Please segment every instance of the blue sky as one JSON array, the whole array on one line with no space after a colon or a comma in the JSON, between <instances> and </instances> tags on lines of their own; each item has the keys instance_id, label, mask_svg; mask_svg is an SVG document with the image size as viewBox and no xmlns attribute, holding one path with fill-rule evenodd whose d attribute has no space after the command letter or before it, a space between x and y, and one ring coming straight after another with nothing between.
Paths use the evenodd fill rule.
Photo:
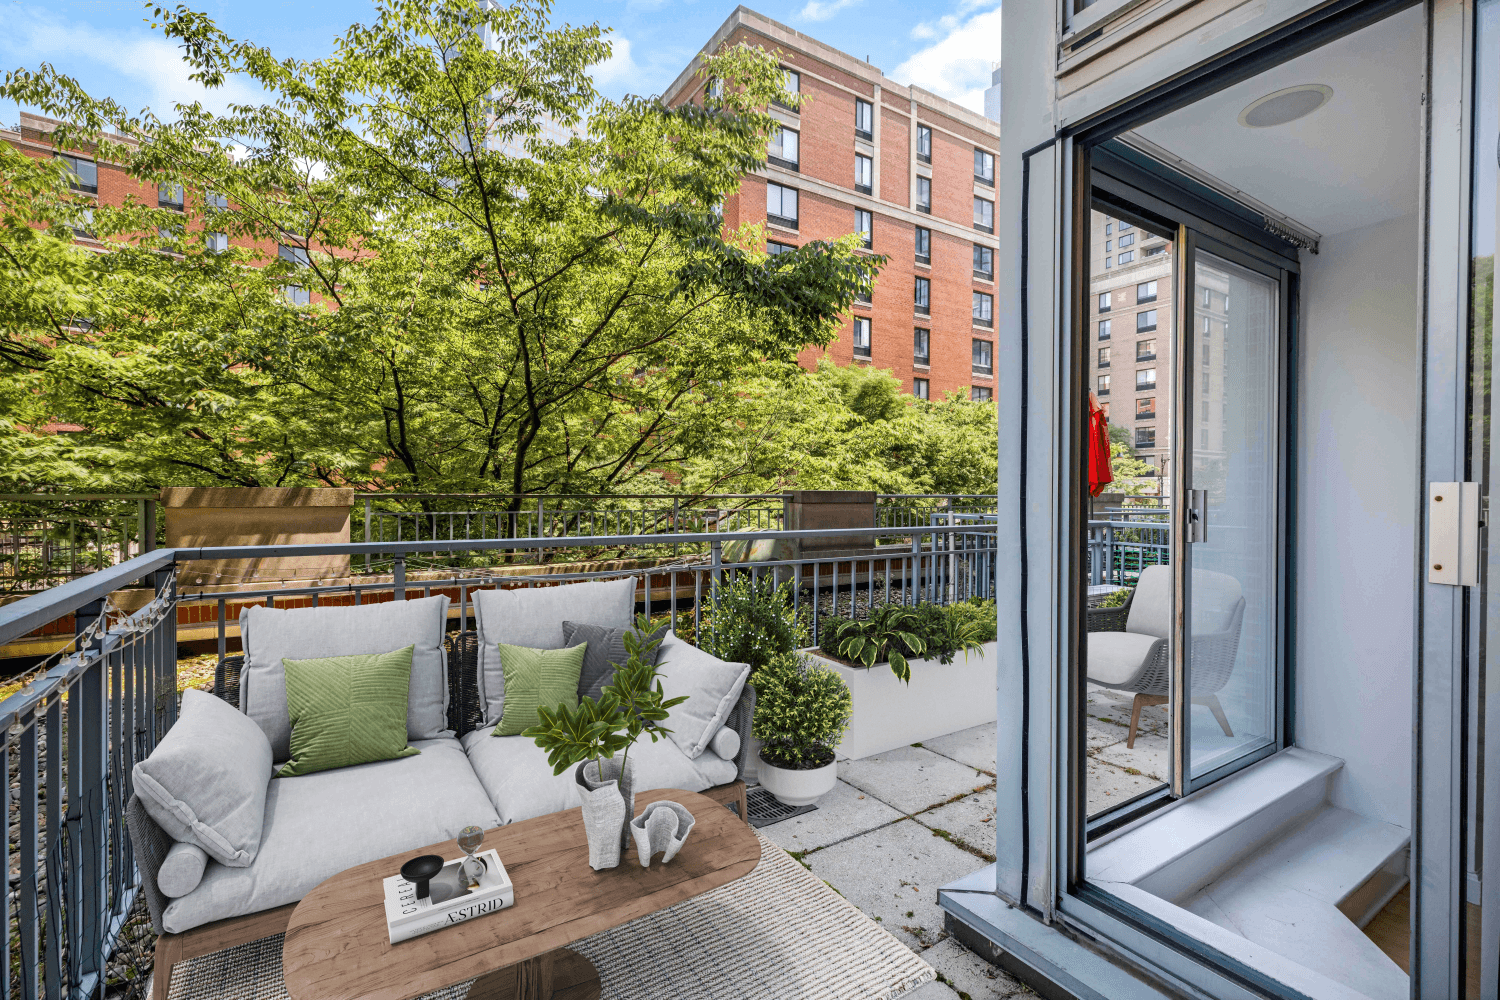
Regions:
<instances>
[{"instance_id":1,"label":"blue sky","mask_svg":"<svg viewBox=\"0 0 1500 1000\"><path fill-rule=\"evenodd\" d=\"M78 79L92 95L113 97L133 110L149 105L166 119L172 102L199 99L212 108L256 95L235 82L209 96L191 82L175 48L149 28L149 10L130 0L56 0L44 4L26 0L0 0L0 71L48 62ZM983 91L1000 48L999 0L938 0L920 5L906 0L765 0L745 5L854 56L866 57L899 82L917 85L981 111ZM613 30L614 56L595 70L596 85L608 96L660 93L669 84L736 6L733 0L557 0L554 22L580 24L596 21ZM354 22L372 20L372 4L358 0L189 0L189 5L208 12L227 33L269 46L279 55L312 59L329 53L332 40ZM13 124L17 108L0 106L0 123Z\"/></svg>"}]
</instances>

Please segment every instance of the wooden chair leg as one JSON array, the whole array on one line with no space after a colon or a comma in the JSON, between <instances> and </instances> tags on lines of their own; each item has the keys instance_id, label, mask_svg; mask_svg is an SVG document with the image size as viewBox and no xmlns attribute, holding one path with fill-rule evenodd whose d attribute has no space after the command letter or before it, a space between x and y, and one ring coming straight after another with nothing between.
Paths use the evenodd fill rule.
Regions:
<instances>
[{"instance_id":1,"label":"wooden chair leg","mask_svg":"<svg viewBox=\"0 0 1500 1000\"><path fill-rule=\"evenodd\" d=\"M739 782L737 804L739 816L744 823L749 824L748 809L748 799L747 788L743 782Z\"/></svg>"},{"instance_id":2,"label":"wooden chair leg","mask_svg":"<svg viewBox=\"0 0 1500 1000\"><path fill-rule=\"evenodd\" d=\"M1140 714L1145 705L1146 695L1137 692L1133 699L1131 717L1127 742L1127 748L1132 750L1137 733Z\"/></svg>"},{"instance_id":3,"label":"wooden chair leg","mask_svg":"<svg viewBox=\"0 0 1500 1000\"><path fill-rule=\"evenodd\" d=\"M1193 699L1198 703L1203 704L1210 709L1225 735L1232 737L1234 734L1224 711L1215 693Z\"/></svg>"}]
</instances>

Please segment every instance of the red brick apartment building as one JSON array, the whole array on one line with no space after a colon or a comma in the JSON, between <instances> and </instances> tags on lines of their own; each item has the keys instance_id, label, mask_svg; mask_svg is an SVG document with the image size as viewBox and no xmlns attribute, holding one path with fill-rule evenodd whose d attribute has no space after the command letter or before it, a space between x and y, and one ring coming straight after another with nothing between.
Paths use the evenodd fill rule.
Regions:
<instances>
[{"instance_id":1,"label":"red brick apartment building","mask_svg":"<svg viewBox=\"0 0 1500 1000\"><path fill-rule=\"evenodd\" d=\"M289 233L286 244L280 244L207 231L205 211L209 206L204 192L186 191L179 185L150 186L141 183L131 176L123 165L99 158L89 150L60 151L54 148L52 134L62 122L22 111L17 129L0 129L0 138L35 159L59 158L66 161L72 176L72 188L81 196L94 199L94 204L121 207L132 194L141 204L182 212L185 232L202 234L210 249L222 250L233 244L292 261L307 261L306 242ZM103 251L108 245L90 236L86 223L73 231L81 244ZM288 296L293 302L306 303L310 293L304 288L288 287ZM136 146L137 140L125 135L110 135L110 141L128 147ZM228 203L220 199L215 208L229 208Z\"/></svg>"},{"instance_id":2,"label":"red brick apartment building","mask_svg":"<svg viewBox=\"0 0 1500 1000\"><path fill-rule=\"evenodd\" d=\"M977 399L993 400L996 239L994 235L995 177L1000 140L999 125L942 97L886 79L879 69L741 6L717 30L703 50L705 54L743 42L777 52L787 75L787 87L804 97L800 112L774 105L770 110L783 126L770 142L768 166L748 176L724 207L725 226L731 230L746 222L767 223L769 251L861 232L871 250L889 257L868 303L855 304L829 354L838 364L868 364L893 371L910 393L936 399L955 389ZM702 101L705 82L698 74L702 57L695 57L663 95L668 104ZM809 350L801 361L814 365L821 352Z\"/></svg>"}]
</instances>

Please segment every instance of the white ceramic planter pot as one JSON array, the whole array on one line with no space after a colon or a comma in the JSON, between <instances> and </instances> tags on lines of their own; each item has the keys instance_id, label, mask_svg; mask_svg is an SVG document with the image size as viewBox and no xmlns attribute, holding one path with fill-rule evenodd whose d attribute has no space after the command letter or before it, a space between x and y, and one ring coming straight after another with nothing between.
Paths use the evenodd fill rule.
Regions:
<instances>
[{"instance_id":1,"label":"white ceramic planter pot","mask_svg":"<svg viewBox=\"0 0 1500 1000\"><path fill-rule=\"evenodd\" d=\"M833 789L836 781L836 760L821 768L806 770L793 770L775 766L760 758L758 764L760 786L765 788L779 801L786 805L796 807L812 804Z\"/></svg>"},{"instance_id":2,"label":"white ceramic planter pot","mask_svg":"<svg viewBox=\"0 0 1500 1000\"><path fill-rule=\"evenodd\" d=\"M945 665L935 659L910 660L911 683L902 683L884 662L869 669L851 667L812 653L810 658L837 671L849 687L852 700L851 723L836 751L842 758L859 759L997 720L997 667L994 642L984 643L980 652L955 655L953 662Z\"/></svg>"}]
</instances>

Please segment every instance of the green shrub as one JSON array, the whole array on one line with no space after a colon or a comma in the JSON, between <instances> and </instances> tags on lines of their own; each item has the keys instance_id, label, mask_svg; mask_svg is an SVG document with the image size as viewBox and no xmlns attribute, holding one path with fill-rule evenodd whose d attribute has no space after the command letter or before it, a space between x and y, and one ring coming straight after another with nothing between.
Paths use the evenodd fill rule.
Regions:
<instances>
[{"instance_id":1,"label":"green shrub","mask_svg":"<svg viewBox=\"0 0 1500 1000\"><path fill-rule=\"evenodd\" d=\"M910 673L906 662L912 658L931 658L950 664L957 653L979 650L983 643L996 640L995 601L972 599L956 605L921 603L912 606L884 605L874 611L869 619L855 620L832 616L824 621L822 648L824 652L856 665L868 667L880 662L888 662L896 676L909 683Z\"/></svg>"},{"instance_id":2,"label":"green shrub","mask_svg":"<svg viewBox=\"0 0 1500 1000\"><path fill-rule=\"evenodd\" d=\"M793 583L788 581L778 585L768 572L754 582L749 575L742 575L727 585L719 587L717 601L700 625L697 644L708 653L727 662L749 663L753 675L775 656L789 654L807 643L806 629L792 609Z\"/></svg>"},{"instance_id":3,"label":"green shrub","mask_svg":"<svg viewBox=\"0 0 1500 1000\"><path fill-rule=\"evenodd\" d=\"M847 728L852 711L852 698L844 681L834 669L810 663L802 653L790 652L773 656L753 678L757 701L752 726L752 734L763 742L762 757L772 765L793 769L808 769L824 766L834 759L834 750Z\"/></svg>"},{"instance_id":4,"label":"green shrub","mask_svg":"<svg viewBox=\"0 0 1500 1000\"><path fill-rule=\"evenodd\" d=\"M1133 592L1133 588L1123 588L1106 595L1091 606L1097 608L1108 608L1123 607Z\"/></svg>"}]
</instances>

